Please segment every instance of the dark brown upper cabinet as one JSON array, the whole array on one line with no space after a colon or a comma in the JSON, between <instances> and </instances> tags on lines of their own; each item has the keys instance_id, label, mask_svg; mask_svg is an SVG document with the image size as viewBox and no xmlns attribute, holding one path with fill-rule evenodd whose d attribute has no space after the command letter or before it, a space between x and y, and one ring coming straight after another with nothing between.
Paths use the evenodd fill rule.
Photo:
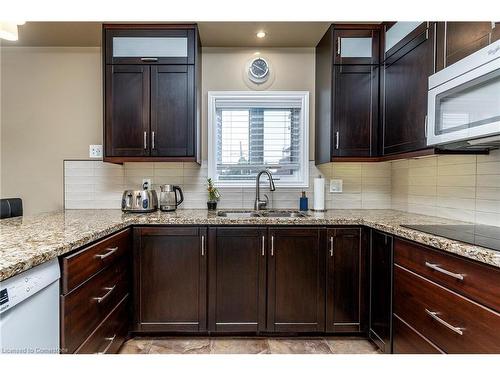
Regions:
<instances>
[{"instance_id":1,"label":"dark brown upper cabinet","mask_svg":"<svg viewBox=\"0 0 500 375\"><path fill-rule=\"evenodd\" d=\"M377 155L377 146L379 102L379 85L380 25L332 25L325 34L316 47L316 122L315 163L319 164L339 160L353 160L357 158L366 158Z\"/></svg>"},{"instance_id":2,"label":"dark brown upper cabinet","mask_svg":"<svg viewBox=\"0 0 500 375\"><path fill-rule=\"evenodd\" d=\"M103 25L105 81L104 161L121 163L127 161L199 161L199 107L201 103L201 60L199 36L196 25Z\"/></svg>"},{"instance_id":3,"label":"dark brown upper cabinet","mask_svg":"<svg viewBox=\"0 0 500 375\"><path fill-rule=\"evenodd\" d=\"M360 228L340 228L327 230L327 279L326 302L326 331L340 333L357 333L366 332L368 307L367 270L367 244Z\"/></svg>"},{"instance_id":4,"label":"dark brown upper cabinet","mask_svg":"<svg viewBox=\"0 0 500 375\"><path fill-rule=\"evenodd\" d=\"M382 144L383 155L388 155L416 151L426 149L426 123L427 109L428 77L435 72L434 23L423 22L408 33L402 32L400 40L390 32L390 27L399 27L398 23L392 25L386 25L385 32L385 58L382 71L382 121L383 125Z\"/></svg>"},{"instance_id":5,"label":"dark brown upper cabinet","mask_svg":"<svg viewBox=\"0 0 500 375\"><path fill-rule=\"evenodd\" d=\"M271 332L324 332L325 326L325 244L325 228L279 228L273 227L269 229L268 256L268 297L267 330Z\"/></svg>"},{"instance_id":6,"label":"dark brown upper cabinet","mask_svg":"<svg viewBox=\"0 0 500 375\"><path fill-rule=\"evenodd\" d=\"M440 70L454 63L467 56L488 45L496 39L498 31L495 22L438 22L436 25L436 44L437 48L436 61L436 70Z\"/></svg>"},{"instance_id":7,"label":"dark brown upper cabinet","mask_svg":"<svg viewBox=\"0 0 500 375\"><path fill-rule=\"evenodd\" d=\"M393 253L393 237L384 233L372 229L371 234L370 261L370 308L369 331L369 336L382 352L387 353L391 353L392 349L392 326L391 322L392 314L392 275Z\"/></svg>"},{"instance_id":8,"label":"dark brown upper cabinet","mask_svg":"<svg viewBox=\"0 0 500 375\"><path fill-rule=\"evenodd\" d=\"M134 229L134 294L135 330L142 332L205 332L207 328L207 256L206 227L143 227Z\"/></svg>"},{"instance_id":9,"label":"dark brown upper cabinet","mask_svg":"<svg viewBox=\"0 0 500 375\"><path fill-rule=\"evenodd\" d=\"M265 331L266 321L266 300L267 288L266 284L267 246L267 228L250 227L218 227L209 229L209 332L229 332L236 333Z\"/></svg>"},{"instance_id":10,"label":"dark brown upper cabinet","mask_svg":"<svg viewBox=\"0 0 500 375\"><path fill-rule=\"evenodd\" d=\"M106 25L104 29L105 46L105 64L195 64L196 55L197 29L191 25L147 25L147 29L140 25Z\"/></svg>"},{"instance_id":11,"label":"dark brown upper cabinet","mask_svg":"<svg viewBox=\"0 0 500 375\"><path fill-rule=\"evenodd\" d=\"M105 76L106 80L105 123L105 148L106 156L121 157L121 156L136 157L148 156L150 148L147 138L149 133L150 71L150 66L128 65L107 65Z\"/></svg>"}]
</instances>

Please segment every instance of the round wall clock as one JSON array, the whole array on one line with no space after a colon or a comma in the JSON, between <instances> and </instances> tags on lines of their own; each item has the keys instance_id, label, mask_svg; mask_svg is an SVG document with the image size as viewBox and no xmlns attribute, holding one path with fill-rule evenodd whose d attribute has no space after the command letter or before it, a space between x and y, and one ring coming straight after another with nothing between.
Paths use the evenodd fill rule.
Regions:
<instances>
[{"instance_id":1,"label":"round wall clock","mask_svg":"<svg viewBox=\"0 0 500 375\"><path fill-rule=\"evenodd\" d=\"M248 77L252 82L260 84L266 82L269 77L269 64L265 59L261 57L256 57L258 58L253 59L250 64L248 68Z\"/></svg>"}]
</instances>

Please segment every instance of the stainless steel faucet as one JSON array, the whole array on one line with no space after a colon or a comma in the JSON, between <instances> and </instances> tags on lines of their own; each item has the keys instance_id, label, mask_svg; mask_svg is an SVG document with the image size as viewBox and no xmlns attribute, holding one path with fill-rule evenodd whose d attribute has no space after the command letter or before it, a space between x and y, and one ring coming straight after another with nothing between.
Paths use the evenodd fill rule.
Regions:
<instances>
[{"instance_id":1,"label":"stainless steel faucet","mask_svg":"<svg viewBox=\"0 0 500 375\"><path fill-rule=\"evenodd\" d=\"M264 194L265 200L261 200L260 197L260 178L262 174L267 174L269 181L270 190L275 192L275 187L273 178L271 173L267 170L262 170L257 174L256 179L256 195L254 207L255 210L260 210L267 209L267 205L269 201L268 195Z\"/></svg>"}]
</instances>

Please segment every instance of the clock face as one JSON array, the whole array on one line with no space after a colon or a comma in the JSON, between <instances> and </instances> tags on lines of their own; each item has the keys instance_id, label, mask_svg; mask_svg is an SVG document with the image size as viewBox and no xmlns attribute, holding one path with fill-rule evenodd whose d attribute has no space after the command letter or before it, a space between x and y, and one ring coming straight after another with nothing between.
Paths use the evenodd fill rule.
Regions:
<instances>
[{"instance_id":1,"label":"clock face","mask_svg":"<svg viewBox=\"0 0 500 375\"><path fill-rule=\"evenodd\" d=\"M269 68L268 63L264 59L259 57L253 60L249 68L249 76L252 80L260 82L264 82L267 77L269 72Z\"/></svg>"}]
</instances>

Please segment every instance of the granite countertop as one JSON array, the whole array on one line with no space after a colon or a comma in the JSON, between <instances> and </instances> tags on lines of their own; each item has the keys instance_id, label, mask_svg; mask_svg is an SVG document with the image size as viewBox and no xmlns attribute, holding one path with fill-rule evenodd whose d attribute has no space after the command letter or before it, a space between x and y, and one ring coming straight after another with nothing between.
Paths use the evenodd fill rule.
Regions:
<instances>
[{"instance_id":1,"label":"granite countertop","mask_svg":"<svg viewBox=\"0 0 500 375\"><path fill-rule=\"evenodd\" d=\"M126 214L118 210L67 210L57 212L0 220L0 281L94 241L102 237L132 225L176 225L234 225L238 224L247 225L362 225L376 229L494 266L500 268L500 252L401 227L402 224L465 224L458 221L391 210L331 210L324 213L311 213L307 218L233 218L219 217L205 210L179 210L173 213L156 212L147 214Z\"/></svg>"}]
</instances>

